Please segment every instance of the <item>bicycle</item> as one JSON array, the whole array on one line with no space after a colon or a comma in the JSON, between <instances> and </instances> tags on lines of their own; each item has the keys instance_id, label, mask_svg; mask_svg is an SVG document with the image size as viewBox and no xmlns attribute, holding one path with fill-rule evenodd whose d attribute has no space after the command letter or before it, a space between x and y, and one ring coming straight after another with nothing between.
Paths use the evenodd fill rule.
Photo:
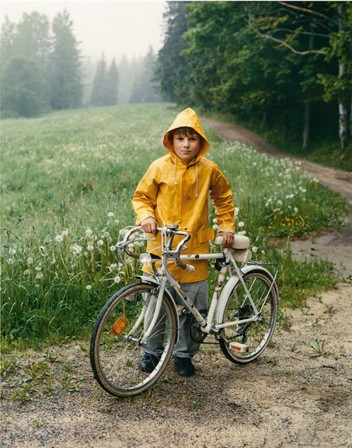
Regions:
<instances>
[{"instance_id":1,"label":"bicycle","mask_svg":"<svg viewBox=\"0 0 352 448\"><path fill-rule=\"evenodd\" d=\"M277 273L273 276L263 262L251 261L251 253L249 249L249 238L242 235L236 235L233 247L218 253L198 254L180 254L190 237L189 233L178 230L177 224L157 229L161 232L162 246L161 258L145 251L138 255L134 248L149 238L140 227L129 228L123 239L116 246L120 256L125 252L128 256L139 259L141 264L150 264L153 268L153 275L141 274L138 282L125 286L111 297L102 309L97 319L92 333L90 351L90 360L95 379L103 389L114 396L127 397L139 394L153 386L164 372L172 355L173 347L177 340L178 326L178 316L182 313L192 313L193 322L190 328L192 338L198 342L203 342L208 335L212 334L226 357L234 363L245 364L251 362L260 356L267 346L274 332L278 313L279 295L276 279ZM184 269L194 271L194 266L186 263L192 260L214 260L219 273L207 315L197 309L184 292L167 267L168 262L172 262ZM156 337L160 346L160 359L154 370L149 373L140 370L139 364L147 344ZM172 287L182 301L183 307L177 306L170 292ZM217 237L215 244L221 244L221 238ZM174 247L175 238L179 240Z\"/></svg>"}]
</instances>

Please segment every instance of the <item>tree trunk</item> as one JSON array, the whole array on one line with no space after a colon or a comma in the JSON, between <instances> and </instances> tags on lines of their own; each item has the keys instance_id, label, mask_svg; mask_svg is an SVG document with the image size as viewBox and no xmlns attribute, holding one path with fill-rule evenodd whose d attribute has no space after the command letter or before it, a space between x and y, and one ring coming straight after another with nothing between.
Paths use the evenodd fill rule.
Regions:
<instances>
[{"instance_id":1,"label":"tree trunk","mask_svg":"<svg viewBox=\"0 0 352 448\"><path fill-rule=\"evenodd\" d=\"M311 112L311 103L306 103L305 105L304 122L303 133L302 150L306 152L309 143L310 137L310 132Z\"/></svg>"},{"instance_id":2,"label":"tree trunk","mask_svg":"<svg viewBox=\"0 0 352 448\"><path fill-rule=\"evenodd\" d=\"M311 112L311 104L312 103L309 102L305 103L304 112L304 118L302 146L302 151L306 151L309 144L310 138L310 134ZM314 37L312 25L310 25L309 49L309 50L313 50L314 44Z\"/></svg>"},{"instance_id":3,"label":"tree trunk","mask_svg":"<svg viewBox=\"0 0 352 448\"><path fill-rule=\"evenodd\" d=\"M339 132L340 146L344 157L347 146L347 141L349 132L348 129L349 120L348 115L348 108L346 102L343 98L339 97ZM338 10L339 17L338 18L338 24L339 32L344 32L345 28L343 20L343 5L339 5ZM339 77L340 79L344 77L346 70L345 64L343 62L339 62Z\"/></svg>"}]
</instances>

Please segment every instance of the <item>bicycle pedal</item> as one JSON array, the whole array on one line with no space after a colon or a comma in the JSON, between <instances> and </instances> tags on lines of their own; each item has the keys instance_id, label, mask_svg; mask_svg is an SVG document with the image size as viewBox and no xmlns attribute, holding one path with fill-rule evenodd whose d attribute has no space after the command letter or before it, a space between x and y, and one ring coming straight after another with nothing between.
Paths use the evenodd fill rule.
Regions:
<instances>
[{"instance_id":1,"label":"bicycle pedal","mask_svg":"<svg viewBox=\"0 0 352 448\"><path fill-rule=\"evenodd\" d=\"M229 348L232 350L242 353L244 353L248 352L248 346L246 344L242 344L237 342L230 342L229 344Z\"/></svg>"}]
</instances>

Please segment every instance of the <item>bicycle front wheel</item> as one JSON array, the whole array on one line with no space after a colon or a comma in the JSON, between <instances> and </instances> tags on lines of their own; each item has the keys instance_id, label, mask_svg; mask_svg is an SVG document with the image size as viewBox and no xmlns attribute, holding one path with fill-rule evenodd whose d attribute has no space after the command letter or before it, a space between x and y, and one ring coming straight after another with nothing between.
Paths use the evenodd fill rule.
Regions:
<instances>
[{"instance_id":1,"label":"bicycle front wheel","mask_svg":"<svg viewBox=\"0 0 352 448\"><path fill-rule=\"evenodd\" d=\"M267 346L273 334L275 328L278 311L279 297L277 287L270 273L264 269L256 268L244 274L244 281L259 314L254 321L225 327L221 330L220 337L220 346L223 352L228 359L233 362L242 364L250 362L259 357ZM246 292L241 282L237 281L227 300L223 316L222 322L227 323L232 321L245 320L255 316L255 312Z\"/></svg>"},{"instance_id":2,"label":"bicycle front wheel","mask_svg":"<svg viewBox=\"0 0 352 448\"><path fill-rule=\"evenodd\" d=\"M164 295L157 321L148 340L157 339L159 362L153 371L149 373L140 370L140 361L145 352L141 344L144 332L151 321L158 293L158 287L148 284L133 284L124 288L111 297L102 310L97 320L92 334L90 352L91 365L95 378L102 388L114 396L126 397L136 395L144 391L153 385L163 373L170 358L177 334L177 315L171 299L167 294Z\"/></svg>"}]
</instances>

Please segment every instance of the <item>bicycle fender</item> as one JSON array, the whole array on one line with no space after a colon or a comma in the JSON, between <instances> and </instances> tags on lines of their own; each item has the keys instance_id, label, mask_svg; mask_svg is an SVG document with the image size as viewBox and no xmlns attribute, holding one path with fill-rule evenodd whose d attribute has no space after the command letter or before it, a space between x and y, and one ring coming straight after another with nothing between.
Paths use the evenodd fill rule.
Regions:
<instances>
[{"instance_id":1,"label":"bicycle fender","mask_svg":"<svg viewBox=\"0 0 352 448\"><path fill-rule=\"evenodd\" d=\"M167 294L171 301L177 320L177 340L178 342L180 324L179 321L179 315L178 311L177 306L173 297L167 288L165 288L165 293ZM135 276L140 279L142 284L143 283L148 284L152 284L156 286L159 286L159 282L152 277L147 275L137 275L139 276Z\"/></svg>"},{"instance_id":2,"label":"bicycle fender","mask_svg":"<svg viewBox=\"0 0 352 448\"><path fill-rule=\"evenodd\" d=\"M224 314L227 301L228 298L236 284L240 281L237 275L229 278L220 295L216 309L214 323L218 324L222 323L222 319ZM242 268L241 271L244 275L254 270L256 271L260 270L272 277L272 274L265 268L261 266L255 265L247 265ZM277 285L274 284L275 290Z\"/></svg>"},{"instance_id":3,"label":"bicycle fender","mask_svg":"<svg viewBox=\"0 0 352 448\"><path fill-rule=\"evenodd\" d=\"M225 306L227 302L227 299L236 284L239 280L238 276L231 276L224 287L221 292L216 309L214 323L218 324L222 323L222 321L225 309Z\"/></svg>"}]
</instances>

